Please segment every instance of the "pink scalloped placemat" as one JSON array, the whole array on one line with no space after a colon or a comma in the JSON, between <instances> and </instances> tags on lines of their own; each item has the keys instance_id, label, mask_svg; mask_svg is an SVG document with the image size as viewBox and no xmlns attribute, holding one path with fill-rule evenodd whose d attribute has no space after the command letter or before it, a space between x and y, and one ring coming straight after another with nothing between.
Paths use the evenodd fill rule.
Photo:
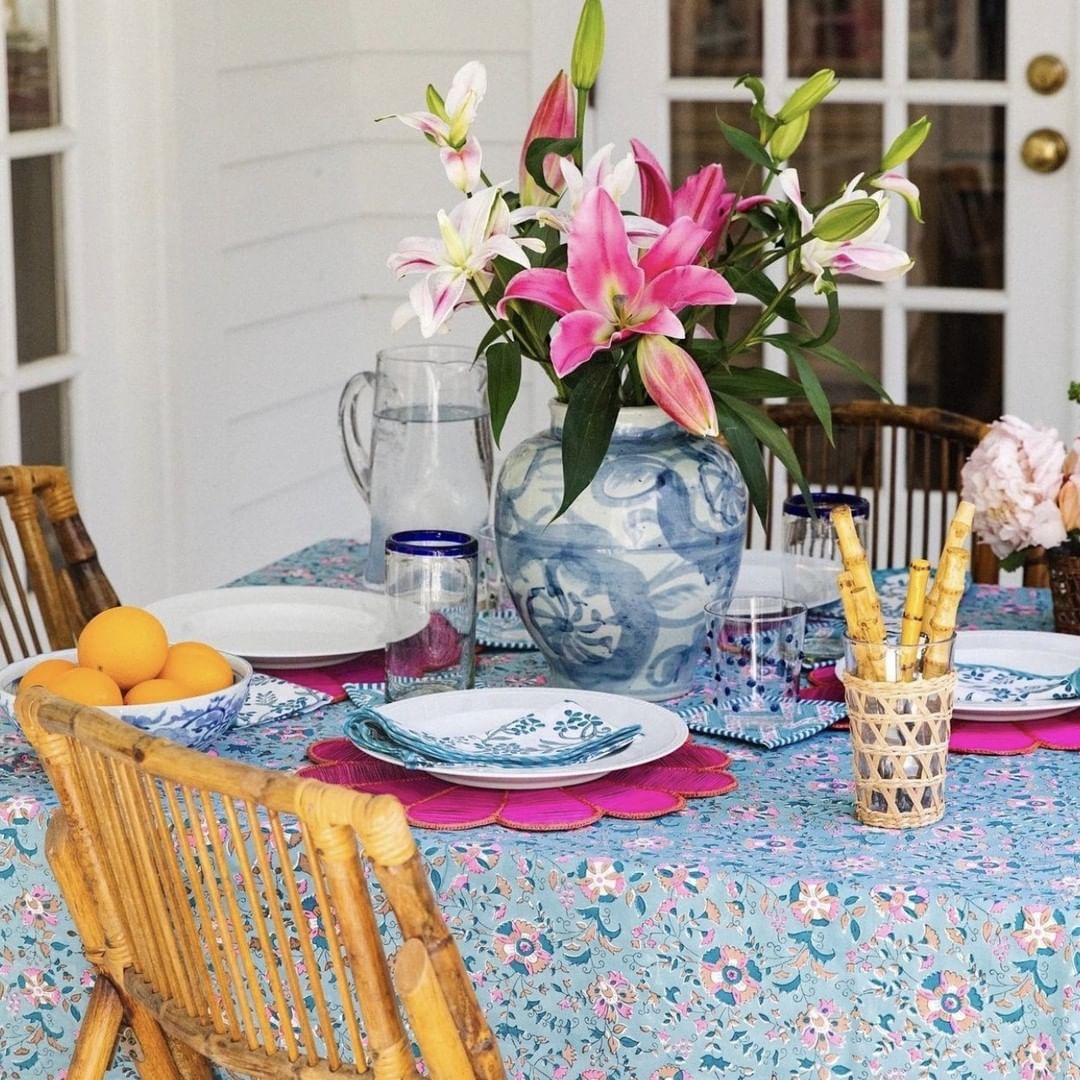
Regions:
<instances>
[{"instance_id":1,"label":"pink scalloped placemat","mask_svg":"<svg viewBox=\"0 0 1080 1080\"><path fill-rule=\"evenodd\" d=\"M606 816L634 819L654 818L684 809L687 799L719 796L734 790L738 782L726 769L732 759L722 751L689 741L671 754L655 762L612 772L601 778L571 787L529 790L482 789L462 786L370 758L345 738L317 741L307 752L314 764L300 769L299 775L373 794L393 794L404 804L410 825L431 829L461 829L493 824L526 831L559 831L583 828Z\"/></svg>"},{"instance_id":2,"label":"pink scalloped placemat","mask_svg":"<svg viewBox=\"0 0 1080 1080\"><path fill-rule=\"evenodd\" d=\"M1080 708L1049 719L1018 722L983 722L967 720L955 720L952 725L949 748L951 752L987 755L1008 755L1027 754L1039 749L1066 751L1080 751ZM844 699L843 685L835 675L835 668L816 669L810 676L810 687L803 690L800 695L810 699L840 701ZM847 726L845 722L834 727Z\"/></svg>"}]
</instances>

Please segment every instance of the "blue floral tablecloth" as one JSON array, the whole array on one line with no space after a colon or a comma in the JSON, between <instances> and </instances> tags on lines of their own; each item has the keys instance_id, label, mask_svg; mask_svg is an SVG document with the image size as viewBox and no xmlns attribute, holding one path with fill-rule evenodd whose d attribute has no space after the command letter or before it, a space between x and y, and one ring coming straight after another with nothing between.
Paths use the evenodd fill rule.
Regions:
<instances>
[{"instance_id":1,"label":"blue floral tablecloth","mask_svg":"<svg viewBox=\"0 0 1080 1080\"><path fill-rule=\"evenodd\" d=\"M507 1058L510 1075L527 1080L702 1080L711 1077L913 1078L994 1076L1035 1080L1080 1077L1080 755L1044 751L1022 758L951 757L945 820L922 830L894 833L860 827L853 819L848 736L831 732L773 752L726 741L740 787L727 797L694 801L680 814L645 822L606 820L584 832L525 834L494 827L458 833L420 832L418 838L441 900ZM55 799L18 731L4 730L0 746L0 1077L62 1077L89 990L90 976L44 857L44 830ZM340 734L343 706L333 706L301 718L236 732L218 752L279 769L295 769L313 739ZM245 582L353 586L362 571L361 547L347 541L327 541L246 578ZM964 600L963 622L985 628L1050 628L1048 595L1037 590L978 587ZM505 655L484 660L485 680L532 679L517 660ZM136 1075L121 1053L109 1077Z\"/></svg>"}]
</instances>

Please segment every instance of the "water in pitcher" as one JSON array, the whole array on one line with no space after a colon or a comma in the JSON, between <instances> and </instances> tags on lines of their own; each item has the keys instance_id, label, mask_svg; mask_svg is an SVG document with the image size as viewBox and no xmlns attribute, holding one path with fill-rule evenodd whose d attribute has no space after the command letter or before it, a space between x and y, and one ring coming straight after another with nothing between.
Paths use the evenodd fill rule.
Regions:
<instances>
[{"instance_id":1,"label":"water in pitcher","mask_svg":"<svg viewBox=\"0 0 1080 1080\"><path fill-rule=\"evenodd\" d=\"M372 519L370 549L364 579L370 584L384 583L384 548L386 537L399 530L428 528L457 530L478 536L488 517L491 441L488 412L470 405L416 405L389 407L375 414L372 440L371 491Z\"/></svg>"}]
</instances>

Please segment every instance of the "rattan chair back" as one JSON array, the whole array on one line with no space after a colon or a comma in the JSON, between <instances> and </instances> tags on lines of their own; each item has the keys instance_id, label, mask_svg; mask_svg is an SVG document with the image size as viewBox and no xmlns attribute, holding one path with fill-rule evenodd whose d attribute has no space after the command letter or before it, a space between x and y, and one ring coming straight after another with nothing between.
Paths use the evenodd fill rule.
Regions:
<instances>
[{"instance_id":1,"label":"rattan chair back","mask_svg":"<svg viewBox=\"0 0 1080 1080\"><path fill-rule=\"evenodd\" d=\"M959 498L961 466L990 427L983 421L943 410L860 400L832 408L834 442L830 443L809 403L767 405L766 413L787 432L812 490L844 490L867 496L872 506L869 554L873 567L900 566L923 556L935 562L944 542L948 525ZM789 475L771 453L766 460L770 491L770 512L764 527L752 516L748 530L747 546L782 548L780 513L783 497L795 491ZM994 583L998 580L998 562L986 545L976 544L971 567L975 581ZM1043 584L1035 559L1025 569L1025 584Z\"/></svg>"},{"instance_id":2,"label":"rattan chair back","mask_svg":"<svg viewBox=\"0 0 1080 1080\"><path fill-rule=\"evenodd\" d=\"M65 468L49 466L0 466L0 494L4 499L6 513L0 513L0 650L6 663L48 650L72 647L82 626L95 614L120 602L101 568L97 554L81 518Z\"/></svg>"},{"instance_id":3,"label":"rattan chair back","mask_svg":"<svg viewBox=\"0 0 1080 1080\"><path fill-rule=\"evenodd\" d=\"M50 830L49 857L99 980L117 995L143 1046L165 1047L151 1075L168 1077L184 1056L199 1063L193 1074L207 1077L206 1061L259 1077L369 1077L373 1080L403 1080L417 1076L413 1048L397 1004L402 1001L430 1076L452 1080L505 1077L497 1045L479 1006L460 955L438 910L427 873L398 802L202 754L140 731L100 711L66 702L35 688L18 697L18 720L42 759L61 802ZM406 945L397 954L393 981L365 873L368 861ZM99 1045L117 1034L87 1034L85 1023L75 1058L105 1057Z\"/></svg>"}]
</instances>

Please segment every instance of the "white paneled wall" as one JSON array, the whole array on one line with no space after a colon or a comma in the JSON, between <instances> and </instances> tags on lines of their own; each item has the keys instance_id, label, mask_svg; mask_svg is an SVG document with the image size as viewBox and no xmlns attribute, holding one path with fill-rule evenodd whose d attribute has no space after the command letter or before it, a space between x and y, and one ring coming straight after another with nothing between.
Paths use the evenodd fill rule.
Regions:
<instances>
[{"instance_id":1,"label":"white paneled wall","mask_svg":"<svg viewBox=\"0 0 1080 1080\"><path fill-rule=\"evenodd\" d=\"M366 535L367 515L343 468L336 429L337 392L355 370L373 366L378 348L419 338L415 330L391 334L388 318L406 291L385 269L385 258L403 235L435 233L434 212L457 201L432 148L416 133L379 115L422 108L427 82L445 89L458 66L475 56L489 68L489 90L476 128L492 179L514 177L519 147L537 91L554 72L534 72L531 5L480 0L318 0L220 0L213 4L174 4L167 46L173 50L175 159L165 165L166 194L176 201L167 221L170 263L168 373L172 452L174 590L213 585L327 535ZM503 443L512 444L544 423L544 379L533 371ZM456 324L450 340L474 344L485 325L475 317ZM574 25L565 28L567 53Z\"/></svg>"}]
</instances>

